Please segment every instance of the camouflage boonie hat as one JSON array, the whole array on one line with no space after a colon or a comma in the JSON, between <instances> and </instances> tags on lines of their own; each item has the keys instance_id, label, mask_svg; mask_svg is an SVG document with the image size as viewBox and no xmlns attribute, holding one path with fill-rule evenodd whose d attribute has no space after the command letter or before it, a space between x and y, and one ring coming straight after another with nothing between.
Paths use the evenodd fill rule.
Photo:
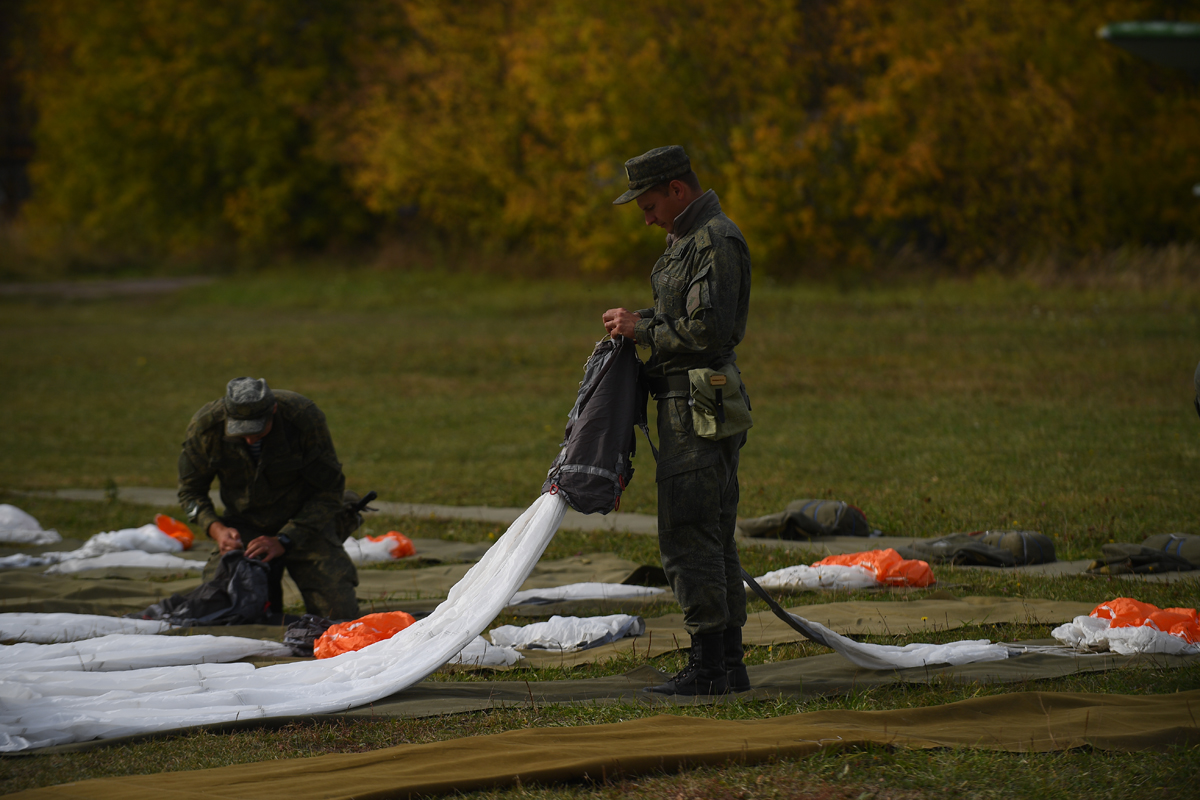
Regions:
<instances>
[{"instance_id":1,"label":"camouflage boonie hat","mask_svg":"<svg viewBox=\"0 0 1200 800\"><path fill-rule=\"evenodd\" d=\"M654 148L644 154L628 160L625 165L629 189L613 202L614 205L628 203L652 187L685 175L691 168L690 160L683 147L676 145Z\"/></svg>"},{"instance_id":2,"label":"camouflage boonie hat","mask_svg":"<svg viewBox=\"0 0 1200 800\"><path fill-rule=\"evenodd\" d=\"M242 437L260 434L271 418L276 399L264 379L254 379L247 377L240 377L229 381L223 402L226 412L225 435L231 437Z\"/></svg>"}]
</instances>

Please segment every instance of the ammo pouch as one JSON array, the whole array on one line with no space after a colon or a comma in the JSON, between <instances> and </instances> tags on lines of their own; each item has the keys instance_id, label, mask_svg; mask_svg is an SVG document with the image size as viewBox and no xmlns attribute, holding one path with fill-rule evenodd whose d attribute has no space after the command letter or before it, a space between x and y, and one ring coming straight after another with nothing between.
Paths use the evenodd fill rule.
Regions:
<instances>
[{"instance_id":1,"label":"ammo pouch","mask_svg":"<svg viewBox=\"0 0 1200 800\"><path fill-rule=\"evenodd\" d=\"M749 429L753 425L748 401L743 389L739 371L733 364L728 364L717 370L706 368L688 370L693 427L696 435L706 439L719 440L741 433Z\"/></svg>"}]
</instances>

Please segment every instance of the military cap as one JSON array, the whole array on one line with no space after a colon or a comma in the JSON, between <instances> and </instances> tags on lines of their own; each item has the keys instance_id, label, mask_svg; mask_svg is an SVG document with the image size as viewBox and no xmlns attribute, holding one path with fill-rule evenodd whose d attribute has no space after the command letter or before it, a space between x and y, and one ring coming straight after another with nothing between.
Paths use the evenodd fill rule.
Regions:
<instances>
[{"instance_id":1,"label":"military cap","mask_svg":"<svg viewBox=\"0 0 1200 800\"><path fill-rule=\"evenodd\" d=\"M613 202L614 205L627 203L651 188L682 176L691 170L690 160L682 146L672 145L653 149L624 163L628 181L628 190Z\"/></svg>"},{"instance_id":2,"label":"military cap","mask_svg":"<svg viewBox=\"0 0 1200 800\"><path fill-rule=\"evenodd\" d=\"M225 434L230 437L245 437L261 433L272 415L276 400L265 380L246 377L240 377L229 381L223 401L226 413Z\"/></svg>"}]
</instances>

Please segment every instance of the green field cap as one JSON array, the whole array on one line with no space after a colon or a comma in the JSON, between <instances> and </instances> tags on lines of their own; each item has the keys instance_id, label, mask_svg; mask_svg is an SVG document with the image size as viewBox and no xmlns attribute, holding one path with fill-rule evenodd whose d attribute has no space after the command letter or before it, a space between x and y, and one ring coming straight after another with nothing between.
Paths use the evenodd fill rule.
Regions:
<instances>
[{"instance_id":1,"label":"green field cap","mask_svg":"<svg viewBox=\"0 0 1200 800\"><path fill-rule=\"evenodd\" d=\"M239 437L252 436L262 432L271 416L276 402L273 394L264 379L255 379L247 377L239 377L228 382L226 395L223 399L226 412L225 434L230 437Z\"/></svg>"},{"instance_id":2,"label":"green field cap","mask_svg":"<svg viewBox=\"0 0 1200 800\"><path fill-rule=\"evenodd\" d=\"M672 145L653 149L644 154L628 160L625 165L628 181L628 190L613 202L614 205L627 203L639 196L652 187L682 176L691 169L690 160L682 146Z\"/></svg>"}]
</instances>

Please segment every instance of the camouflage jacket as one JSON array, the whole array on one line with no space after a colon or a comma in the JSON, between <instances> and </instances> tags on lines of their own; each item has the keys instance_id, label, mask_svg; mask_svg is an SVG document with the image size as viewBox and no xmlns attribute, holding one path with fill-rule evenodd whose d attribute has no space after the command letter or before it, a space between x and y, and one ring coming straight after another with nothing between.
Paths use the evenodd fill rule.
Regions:
<instances>
[{"instance_id":1,"label":"camouflage jacket","mask_svg":"<svg viewBox=\"0 0 1200 800\"><path fill-rule=\"evenodd\" d=\"M637 344L651 348L652 353L646 364L647 374L653 377L685 374L691 369L724 365L737 361L734 349L744 336L748 315L751 277L751 267L747 245L739 229L722 211L716 194L711 189L691 204L675 221L675 231L668 239L668 247L653 269L651 278L655 307L637 312L642 316L635 329Z\"/></svg>"},{"instance_id":2,"label":"camouflage jacket","mask_svg":"<svg viewBox=\"0 0 1200 800\"><path fill-rule=\"evenodd\" d=\"M219 519L209 495L212 480L217 477L226 517L240 518L268 535L286 534L296 546L309 536L319 535L342 506L345 479L331 439L323 412L310 400L292 391L275 391L278 406L270 433L264 438L261 459L256 463L243 439L227 440L224 435L225 409L221 399L206 404L191 419L179 461L178 498L190 521L206 533L210 525Z\"/></svg>"}]
</instances>

